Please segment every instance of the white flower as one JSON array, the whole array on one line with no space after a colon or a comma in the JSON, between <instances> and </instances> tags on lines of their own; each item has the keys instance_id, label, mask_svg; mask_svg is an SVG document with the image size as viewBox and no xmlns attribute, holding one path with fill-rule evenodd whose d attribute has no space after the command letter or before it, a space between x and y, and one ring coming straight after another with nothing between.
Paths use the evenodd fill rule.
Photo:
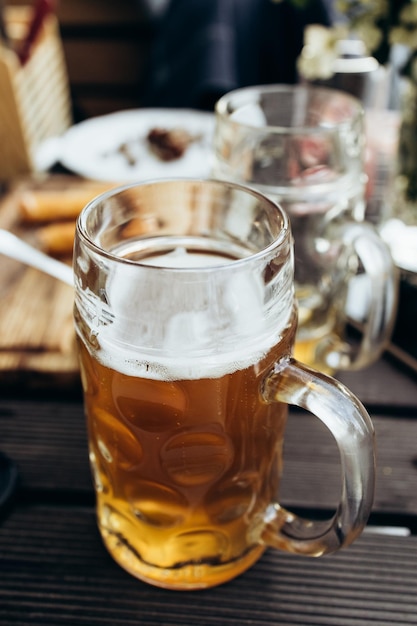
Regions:
<instances>
[{"instance_id":1,"label":"white flower","mask_svg":"<svg viewBox=\"0 0 417 626\"><path fill-rule=\"evenodd\" d=\"M341 26L330 28L319 25L310 25L305 30L303 50L298 60L298 71L306 78L312 80L321 78L324 79L331 77L334 73L334 68L335 62L338 56L338 41L342 39L346 32L345 28Z\"/></svg>"},{"instance_id":2,"label":"white flower","mask_svg":"<svg viewBox=\"0 0 417 626\"><path fill-rule=\"evenodd\" d=\"M417 0L333 0L336 11L340 16L343 32L339 30L337 25L329 29L317 26L307 27L307 35L305 39L305 45L298 62L298 71L308 79L327 78L333 76L337 54L337 45L336 38L345 39L353 36L363 42L369 54L375 57L379 63L384 64L389 62L392 46L399 44L408 49L411 55L402 65L401 70L404 75L412 79L417 84L416 68L412 66L409 61L417 55ZM288 0L295 5L308 3L312 0Z\"/></svg>"},{"instance_id":3,"label":"white flower","mask_svg":"<svg viewBox=\"0 0 417 626\"><path fill-rule=\"evenodd\" d=\"M417 50L417 31L410 30L403 27L400 26L392 28L389 37L389 42L392 44L400 44L408 47L412 50Z\"/></svg>"},{"instance_id":4,"label":"white flower","mask_svg":"<svg viewBox=\"0 0 417 626\"><path fill-rule=\"evenodd\" d=\"M414 3L407 5L402 8L400 15L400 21L405 24L416 27L417 23L417 3L412 2Z\"/></svg>"},{"instance_id":5,"label":"white flower","mask_svg":"<svg viewBox=\"0 0 417 626\"><path fill-rule=\"evenodd\" d=\"M365 44L369 52L376 50L381 43L383 36L381 29L377 27L373 21L369 19L361 19L355 26L355 31L357 35Z\"/></svg>"},{"instance_id":6,"label":"white flower","mask_svg":"<svg viewBox=\"0 0 417 626\"><path fill-rule=\"evenodd\" d=\"M384 17L388 14L389 8L389 4L388 0L336 0L335 5L336 10L342 15L346 16L351 20L360 19L364 17L374 19Z\"/></svg>"}]
</instances>

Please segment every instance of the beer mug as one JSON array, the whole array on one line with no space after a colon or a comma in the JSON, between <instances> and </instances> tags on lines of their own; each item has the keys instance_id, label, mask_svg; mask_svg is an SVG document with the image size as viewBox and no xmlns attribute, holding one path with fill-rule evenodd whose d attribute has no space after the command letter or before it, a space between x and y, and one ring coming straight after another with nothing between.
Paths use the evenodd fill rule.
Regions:
<instances>
[{"instance_id":1,"label":"beer mug","mask_svg":"<svg viewBox=\"0 0 417 626\"><path fill-rule=\"evenodd\" d=\"M78 220L74 253L75 291L75 321L88 426L90 458L96 493L98 525L106 547L117 562L134 576L158 586L184 590L208 587L225 582L249 568L269 546L304 555L319 556L346 546L360 534L367 520L373 497L374 471L373 429L368 415L358 400L343 385L296 362L291 355L296 327L291 230L287 217L274 202L247 188L229 182L176 179L130 185L110 191L88 203ZM287 409L291 403L313 412L332 431L340 450L342 473L341 500L333 519L327 522L301 519L280 506L278 496Z\"/></svg>"},{"instance_id":2,"label":"beer mug","mask_svg":"<svg viewBox=\"0 0 417 626\"><path fill-rule=\"evenodd\" d=\"M218 178L249 185L276 200L289 215L295 243L295 272L296 292L299 308L299 321L295 352L297 358L324 372L359 369L369 365L379 357L390 338L396 313L398 278L389 250L373 226L365 222L364 125L362 104L355 98L338 90L300 85L273 85L244 88L226 94L216 104L213 175Z\"/></svg>"}]
</instances>

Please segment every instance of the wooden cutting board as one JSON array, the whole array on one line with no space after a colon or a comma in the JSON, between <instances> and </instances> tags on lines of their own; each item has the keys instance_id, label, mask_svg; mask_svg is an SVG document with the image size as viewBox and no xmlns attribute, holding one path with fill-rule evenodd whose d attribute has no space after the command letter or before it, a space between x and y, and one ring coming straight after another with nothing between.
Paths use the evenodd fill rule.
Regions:
<instances>
[{"instance_id":1,"label":"wooden cutting board","mask_svg":"<svg viewBox=\"0 0 417 626\"><path fill-rule=\"evenodd\" d=\"M58 390L79 384L79 372L75 346L75 337L72 314L73 298L73 288L37 270L10 259L0 254L0 385L3 389L14 385L23 389L52 388ZM34 236L34 226L22 222L19 205L22 194L29 189L54 189L65 194L89 183L75 177L58 175L39 180L24 180L14 184L10 191L0 198L0 227L8 230L32 243L36 240Z\"/></svg>"}]
</instances>

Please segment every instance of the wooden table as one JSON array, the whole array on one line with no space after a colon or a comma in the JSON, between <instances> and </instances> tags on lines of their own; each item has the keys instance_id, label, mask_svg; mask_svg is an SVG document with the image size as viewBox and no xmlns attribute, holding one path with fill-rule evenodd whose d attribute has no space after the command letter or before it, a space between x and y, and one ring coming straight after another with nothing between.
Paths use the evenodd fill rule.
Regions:
<instances>
[{"instance_id":1,"label":"wooden table","mask_svg":"<svg viewBox=\"0 0 417 626\"><path fill-rule=\"evenodd\" d=\"M80 388L77 379L60 387L56 379L51 387L31 385L27 378L34 374L27 369L18 372L11 388L9 375L0 384L0 450L13 459L19 467L20 479L13 507L0 525L0 624L68 626L187 625L212 626L328 625L341 626L403 626L417 623L417 374L402 367L389 356L364 371L339 376L362 400L374 420L377 442L377 484L373 511L366 531L352 546L334 555L312 559L269 550L252 569L229 583L207 591L175 592L154 588L131 577L112 560L101 543L95 520L93 491L88 464L87 441ZM339 470L336 446L319 421L299 411L291 410L285 445L284 479L281 490L281 504L302 514L326 517L331 515L339 493Z\"/></svg>"}]
</instances>

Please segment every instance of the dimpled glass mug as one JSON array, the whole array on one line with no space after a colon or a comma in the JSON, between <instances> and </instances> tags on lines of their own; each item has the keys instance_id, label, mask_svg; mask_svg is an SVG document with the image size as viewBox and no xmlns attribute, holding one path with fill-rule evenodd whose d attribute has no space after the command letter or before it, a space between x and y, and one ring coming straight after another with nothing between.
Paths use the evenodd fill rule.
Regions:
<instances>
[{"instance_id":1,"label":"dimpled glass mug","mask_svg":"<svg viewBox=\"0 0 417 626\"><path fill-rule=\"evenodd\" d=\"M341 91L308 86L271 85L243 88L226 94L216 104L213 176L252 186L279 203L289 216L295 243L295 276L299 315L295 354L302 361L326 373L363 368L378 358L389 340L396 313L398 276L388 248L372 226L364 221L365 204L364 145L364 112L359 100ZM358 341L354 333L347 333L349 320L362 334Z\"/></svg>"},{"instance_id":2,"label":"dimpled glass mug","mask_svg":"<svg viewBox=\"0 0 417 626\"><path fill-rule=\"evenodd\" d=\"M154 585L176 589L195 589L221 584L249 568L268 546L315 557L344 547L360 534L367 520L373 497L374 469L373 429L368 415L356 397L333 379L314 372L290 358L297 324L294 303L292 242L288 218L275 203L256 192L232 183L176 179L151 182L120 188L98 197L85 207L78 221L74 257L75 285L75 318L89 436L90 458L96 490L98 524L106 547L117 562L133 575ZM282 449L288 402L316 413L332 432L340 449L343 480L340 503L334 518L328 522L304 521L280 507L277 500L282 460Z\"/></svg>"}]
</instances>

